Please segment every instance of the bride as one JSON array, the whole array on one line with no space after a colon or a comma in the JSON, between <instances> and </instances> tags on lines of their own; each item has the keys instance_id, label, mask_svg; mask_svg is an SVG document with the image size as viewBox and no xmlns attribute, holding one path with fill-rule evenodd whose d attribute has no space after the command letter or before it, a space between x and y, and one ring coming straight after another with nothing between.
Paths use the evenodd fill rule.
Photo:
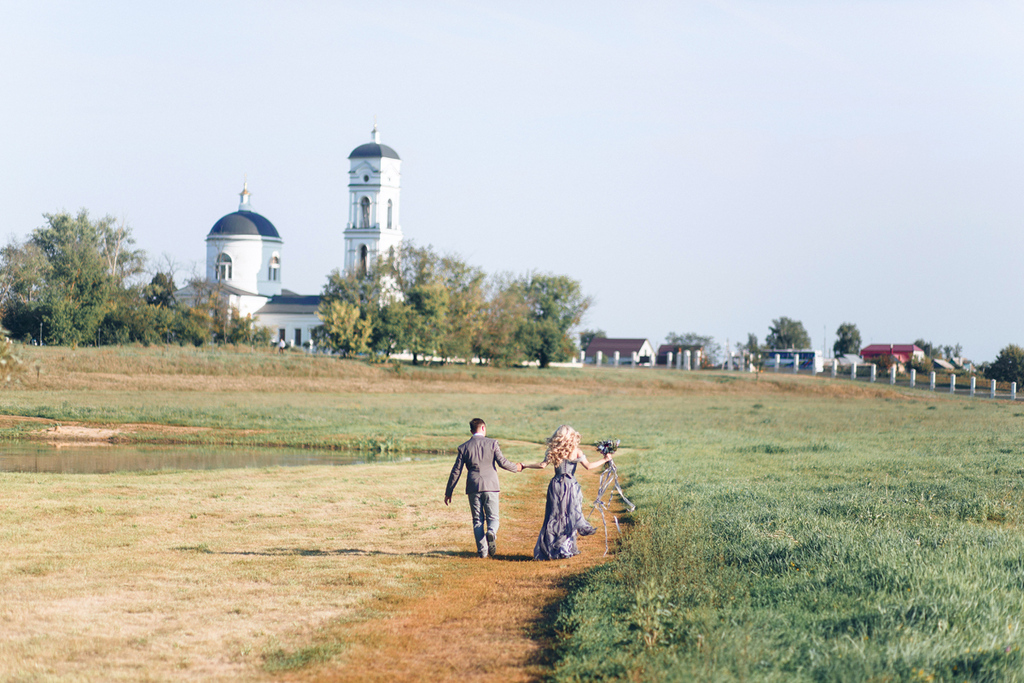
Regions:
<instances>
[{"instance_id":1,"label":"bride","mask_svg":"<svg viewBox=\"0 0 1024 683\"><path fill-rule=\"evenodd\" d=\"M579 433L568 425L561 425L547 441L547 451L542 462L522 465L524 469L543 469L550 465L554 466L555 473L548 487L545 517L534 551L534 560L564 559L579 554L576 541L577 534L584 536L595 533L596 529L584 519L582 512L582 492L579 484L573 476L578 464L591 471L612 460L610 454L595 462L589 462L579 446L581 438Z\"/></svg>"}]
</instances>

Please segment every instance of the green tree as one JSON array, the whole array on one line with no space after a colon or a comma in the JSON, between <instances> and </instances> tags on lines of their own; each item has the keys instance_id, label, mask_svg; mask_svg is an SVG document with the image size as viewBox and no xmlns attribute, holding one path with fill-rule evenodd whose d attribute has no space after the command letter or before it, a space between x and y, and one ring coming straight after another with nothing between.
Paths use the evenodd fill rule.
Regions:
<instances>
[{"instance_id":1,"label":"green tree","mask_svg":"<svg viewBox=\"0 0 1024 683\"><path fill-rule=\"evenodd\" d=\"M772 321L766 341L766 348L771 349L808 349L811 345L810 338L801 322L785 317L781 317Z\"/></svg>"},{"instance_id":2,"label":"green tree","mask_svg":"<svg viewBox=\"0 0 1024 683\"><path fill-rule=\"evenodd\" d=\"M162 341L160 326L157 322L158 313L156 308L146 305L143 300L140 287L125 289L110 287L110 296L104 307L104 313L96 331L96 341L100 344L123 344L138 342L148 345Z\"/></svg>"},{"instance_id":3,"label":"green tree","mask_svg":"<svg viewBox=\"0 0 1024 683\"><path fill-rule=\"evenodd\" d=\"M985 376L989 379L994 379L1001 382L1016 382L1019 388L1024 387L1024 348L1018 345L1010 344L1000 351L996 359L985 371Z\"/></svg>"},{"instance_id":4,"label":"green tree","mask_svg":"<svg viewBox=\"0 0 1024 683\"><path fill-rule=\"evenodd\" d=\"M405 330L404 303L400 294L396 294L398 286L392 285L393 292L386 298L382 293L382 284L384 273L393 271L389 261L383 261L372 271L364 276L353 274L344 275L337 268L330 273L321 293L321 308L325 302L339 301L358 308L361 318L370 322L370 332L369 351L388 355L404 348ZM314 331L314 343L325 348L335 348L326 330Z\"/></svg>"},{"instance_id":5,"label":"green tree","mask_svg":"<svg viewBox=\"0 0 1024 683\"><path fill-rule=\"evenodd\" d=\"M443 259L429 247L419 247L408 241L397 253L381 259L366 281L374 283L377 307L390 309L387 314L381 316L381 334L377 334L382 346L402 347L411 352L416 365L422 357L439 354L447 330L450 296L442 273ZM404 327L396 328L399 323Z\"/></svg>"},{"instance_id":6,"label":"green tree","mask_svg":"<svg viewBox=\"0 0 1024 683\"><path fill-rule=\"evenodd\" d=\"M201 306L182 306L177 309L177 314L170 318L170 326L168 332L168 338L182 345L190 344L194 346L200 346L211 341L211 318L208 310Z\"/></svg>"},{"instance_id":7,"label":"green tree","mask_svg":"<svg viewBox=\"0 0 1024 683\"><path fill-rule=\"evenodd\" d=\"M273 332L267 327L258 324L258 318L251 315L241 316L236 309L232 309L232 314L229 319L225 333L225 342L232 344L243 344L251 346L268 346Z\"/></svg>"},{"instance_id":8,"label":"green tree","mask_svg":"<svg viewBox=\"0 0 1024 683\"><path fill-rule=\"evenodd\" d=\"M438 343L438 353L444 361L460 358L469 360L473 352L473 342L482 323L480 314L486 303L484 291L485 275L481 269L467 264L455 255L446 255L440 259L440 277L448 295L446 315Z\"/></svg>"},{"instance_id":9,"label":"green tree","mask_svg":"<svg viewBox=\"0 0 1024 683\"><path fill-rule=\"evenodd\" d=\"M19 339L38 338L42 319L41 301L49 266L45 256L36 244L30 241L22 242L13 239L0 250L0 326L5 326L13 337Z\"/></svg>"},{"instance_id":10,"label":"green tree","mask_svg":"<svg viewBox=\"0 0 1024 683\"><path fill-rule=\"evenodd\" d=\"M360 308L361 317L372 322L370 349L385 356L403 349L412 353L415 364L425 357L438 356L445 362L458 358L469 360L474 354L480 361L507 366L534 357L545 367L553 360L570 357L575 351L570 334L590 305L590 298L582 295L578 282L563 276L529 274L519 277L504 275L489 279L481 269L469 265L456 255L439 255L430 247L419 247L410 242L376 261L372 272L358 276L344 276L335 270L329 277L322 294L322 301L340 300Z\"/></svg>"},{"instance_id":11,"label":"green tree","mask_svg":"<svg viewBox=\"0 0 1024 683\"><path fill-rule=\"evenodd\" d=\"M33 231L31 241L41 250L49 265L42 294L41 306L45 332L47 341L61 345L75 345L95 341L97 330L105 314L112 282L102 251L102 239L113 223L113 218L109 216L94 222L89 219L87 211L83 209L74 217L67 213L44 214L48 224Z\"/></svg>"},{"instance_id":12,"label":"green tree","mask_svg":"<svg viewBox=\"0 0 1024 683\"><path fill-rule=\"evenodd\" d=\"M347 275L342 274L338 269L333 269L330 274L321 292L321 300L337 300L352 304L358 307L365 313L371 312L379 304L380 294L380 288L379 281L370 277L359 277L353 274Z\"/></svg>"},{"instance_id":13,"label":"green tree","mask_svg":"<svg viewBox=\"0 0 1024 683\"><path fill-rule=\"evenodd\" d=\"M372 325L370 319L363 316L359 307L351 303L337 299L321 300L317 315L324 323L314 331L314 339L316 344L330 349L345 356L369 352L372 335Z\"/></svg>"},{"instance_id":14,"label":"green tree","mask_svg":"<svg viewBox=\"0 0 1024 683\"><path fill-rule=\"evenodd\" d=\"M486 362L499 367L508 367L522 362L527 356L522 344L520 330L528 315L527 303L521 295L519 284L514 278L506 274L501 274L490 279L487 289L486 303L482 312L482 320L474 338L474 354L479 358L481 363Z\"/></svg>"},{"instance_id":15,"label":"green tree","mask_svg":"<svg viewBox=\"0 0 1024 683\"><path fill-rule=\"evenodd\" d=\"M520 329L520 337L524 350L530 358L537 360L542 368L546 368L553 361L567 360L575 353L575 346L569 332L579 324L592 302L591 298L584 295L579 282L567 276L532 273L520 278L516 288L527 305L528 315Z\"/></svg>"},{"instance_id":16,"label":"green tree","mask_svg":"<svg viewBox=\"0 0 1024 683\"><path fill-rule=\"evenodd\" d=\"M172 308L175 304L175 293L176 289L173 274L168 272L156 272L149 284L143 288L143 293L144 299L147 305L166 308Z\"/></svg>"},{"instance_id":17,"label":"green tree","mask_svg":"<svg viewBox=\"0 0 1024 683\"><path fill-rule=\"evenodd\" d=\"M833 346L833 352L836 357L848 354L859 354L862 344L860 332L855 324L844 322L837 328L836 335L837 339Z\"/></svg>"},{"instance_id":18,"label":"green tree","mask_svg":"<svg viewBox=\"0 0 1024 683\"><path fill-rule=\"evenodd\" d=\"M406 316L406 346L413 356L413 363L417 364L420 357L432 356L440 352L450 300L448 291L441 281L428 281L413 285L406 294L405 300L409 310Z\"/></svg>"},{"instance_id":19,"label":"green tree","mask_svg":"<svg viewBox=\"0 0 1024 683\"><path fill-rule=\"evenodd\" d=\"M171 334L182 344L189 343L199 346L208 343L223 343L227 341L230 323L234 316L232 309L228 305L229 298L223 290L223 284L219 282L210 282L198 275L190 279L187 288L191 290L190 305L178 307L178 314L173 322L173 330Z\"/></svg>"},{"instance_id":20,"label":"green tree","mask_svg":"<svg viewBox=\"0 0 1024 683\"><path fill-rule=\"evenodd\" d=\"M101 254L109 275L118 286L123 286L129 278L139 275L143 272L146 262L146 253L140 249L133 249L135 242L131 229L123 219L120 223L115 224L113 218L108 216L95 223L99 236Z\"/></svg>"},{"instance_id":21,"label":"green tree","mask_svg":"<svg viewBox=\"0 0 1024 683\"><path fill-rule=\"evenodd\" d=\"M933 344L932 342L926 341L922 338L919 338L912 343L923 350L926 356L930 358L935 358L940 352L939 346Z\"/></svg>"},{"instance_id":22,"label":"green tree","mask_svg":"<svg viewBox=\"0 0 1024 683\"><path fill-rule=\"evenodd\" d=\"M406 346L405 342L409 325L408 318L410 314L409 306L402 300L395 299L384 303L378 310L373 320L371 347L373 351L386 357L403 350Z\"/></svg>"}]
</instances>

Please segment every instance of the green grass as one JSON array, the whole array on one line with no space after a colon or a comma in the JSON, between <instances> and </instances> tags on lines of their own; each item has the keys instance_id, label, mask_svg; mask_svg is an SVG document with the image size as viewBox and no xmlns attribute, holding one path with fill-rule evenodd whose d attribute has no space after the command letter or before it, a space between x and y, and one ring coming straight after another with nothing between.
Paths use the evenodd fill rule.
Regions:
<instances>
[{"instance_id":1,"label":"green grass","mask_svg":"<svg viewBox=\"0 0 1024 683\"><path fill-rule=\"evenodd\" d=\"M557 630L564 633L554 680L1020 680L1024 675L1024 541L1020 529L1024 511L1021 427L1007 405L975 402L813 401L795 398L766 400L758 409L741 401L693 407L675 428L653 435L654 449L627 468L632 481L627 493L639 507L634 528L615 562L596 569L577 584L560 614Z\"/></svg>"},{"instance_id":2,"label":"green grass","mask_svg":"<svg viewBox=\"0 0 1024 683\"><path fill-rule=\"evenodd\" d=\"M326 662L340 653L343 649L338 643L325 643L303 648L293 651L287 651L279 648L268 651L264 656L264 670L271 673L275 673L298 669L314 664Z\"/></svg>"}]
</instances>

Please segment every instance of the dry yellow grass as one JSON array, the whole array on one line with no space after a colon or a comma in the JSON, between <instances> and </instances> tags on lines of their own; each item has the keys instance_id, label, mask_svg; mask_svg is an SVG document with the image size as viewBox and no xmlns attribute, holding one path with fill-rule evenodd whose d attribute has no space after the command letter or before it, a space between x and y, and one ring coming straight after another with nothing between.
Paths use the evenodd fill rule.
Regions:
<instances>
[{"instance_id":1,"label":"dry yellow grass","mask_svg":"<svg viewBox=\"0 0 1024 683\"><path fill-rule=\"evenodd\" d=\"M422 582L432 582L453 553L468 552L466 512L460 507L445 508L439 501L449 463L439 461L370 466L195 472L152 475L61 475L0 474L0 680L121 680L162 679L248 680L272 677L263 671L265 655L307 648L325 628L366 619L398 596L415 594Z\"/></svg>"}]
</instances>

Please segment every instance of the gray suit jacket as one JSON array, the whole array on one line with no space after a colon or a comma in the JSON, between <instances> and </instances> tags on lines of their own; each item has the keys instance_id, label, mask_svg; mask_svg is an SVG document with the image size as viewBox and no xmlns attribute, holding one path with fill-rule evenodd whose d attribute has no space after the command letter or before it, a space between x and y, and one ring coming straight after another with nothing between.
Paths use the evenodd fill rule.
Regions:
<instances>
[{"instance_id":1,"label":"gray suit jacket","mask_svg":"<svg viewBox=\"0 0 1024 683\"><path fill-rule=\"evenodd\" d=\"M451 496L465 466L467 472L466 491L467 495L483 492L500 492L496 466L512 472L516 472L516 465L510 462L503 456L496 440L474 434L471 439L458 447L458 454L450 474L445 493L446 498Z\"/></svg>"}]
</instances>

